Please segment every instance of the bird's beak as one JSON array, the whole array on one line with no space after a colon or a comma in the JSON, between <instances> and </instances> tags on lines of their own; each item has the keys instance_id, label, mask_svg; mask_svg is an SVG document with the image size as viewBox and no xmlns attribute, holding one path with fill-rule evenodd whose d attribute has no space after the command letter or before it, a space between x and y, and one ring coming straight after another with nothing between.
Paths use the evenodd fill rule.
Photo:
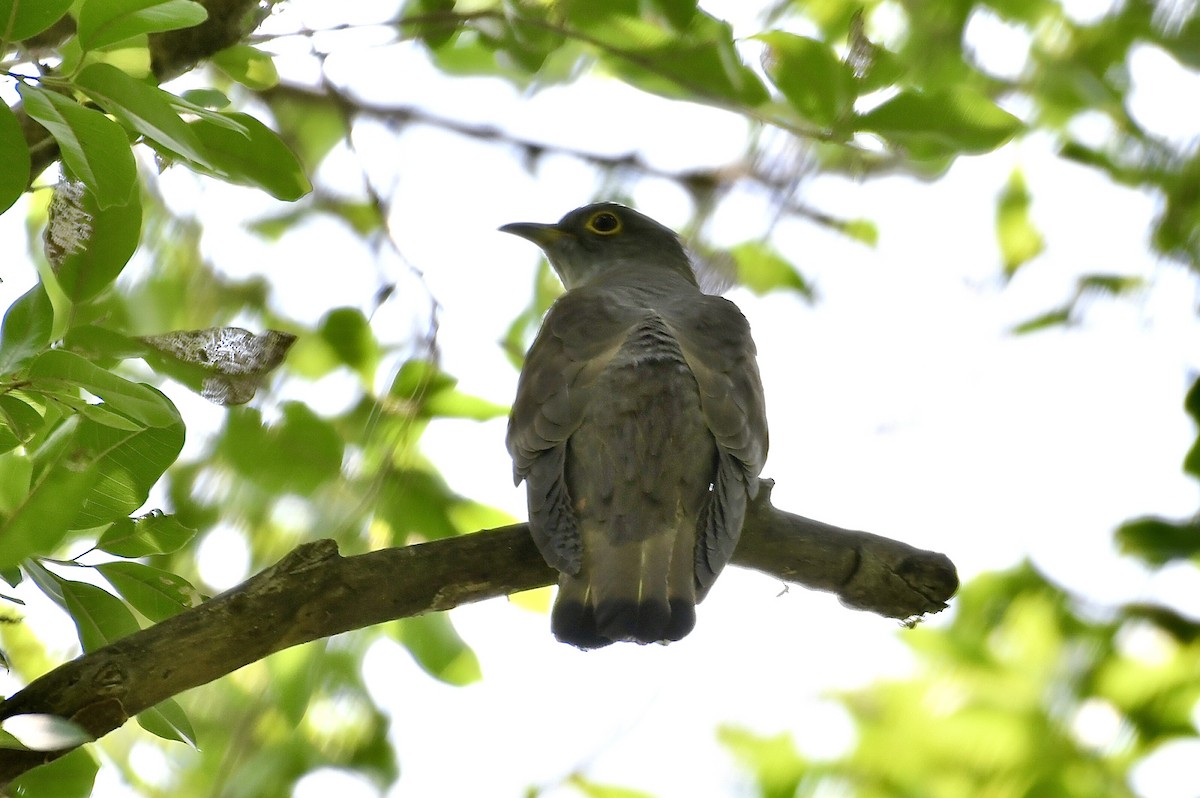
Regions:
<instances>
[{"instance_id":1,"label":"bird's beak","mask_svg":"<svg viewBox=\"0 0 1200 798\"><path fill-rule=\"evenodd\" d=\"M525 223L511 223L498 228L502 232L512 234L528 240L543 248L551 246L569 235L553 224Z\"/></svg>"}]
</instances>

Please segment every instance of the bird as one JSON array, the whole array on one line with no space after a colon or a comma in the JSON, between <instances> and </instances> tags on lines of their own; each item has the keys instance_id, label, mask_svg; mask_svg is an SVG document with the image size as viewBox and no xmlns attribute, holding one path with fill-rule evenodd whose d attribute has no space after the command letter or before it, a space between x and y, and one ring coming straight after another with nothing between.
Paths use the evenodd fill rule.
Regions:
<instances>
[{"instance_id":1,"label":"bird","mask_svg":"<svg viewBox=\"0 0 1200 798\"><path fill-rule=\"evenodd\" d=\"M546 563L559 572L558 592L551 613L551 631L559 641L587 650L617 642L666 643L684 638L695 626L695 605L704 598L733 553L769 447L764 395L749 323L733 301L701 292L684 245L671 229L624 205L603 201L570 211L555 224L513 223L498 229L531 241L541 249L566 289L546 313L523 364L506 434L516 486L525 483L531 534Z\"/></svg>"}]
</instances>

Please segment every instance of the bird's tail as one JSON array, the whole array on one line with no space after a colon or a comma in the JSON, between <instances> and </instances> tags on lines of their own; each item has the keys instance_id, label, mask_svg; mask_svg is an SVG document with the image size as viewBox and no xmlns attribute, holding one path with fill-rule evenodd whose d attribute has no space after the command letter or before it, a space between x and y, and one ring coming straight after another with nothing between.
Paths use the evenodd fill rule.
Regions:
<instances>
[{"instance_id":1,"label":"bird's tail","mask_svg":"<svg viewBox=\"0 0 1200 798\"><path fill-rule=\"evenodd\" d=\"M694 528L648 536L622 543L611 543L597 535L587 536L593 544L585 550L583 566L578 576L562 575L551 619L552 633L561 641L585 649L598 648L617 641L629 641L643 644L679 640L690 632L695 624Z\"/></svg>"}]
</instances>

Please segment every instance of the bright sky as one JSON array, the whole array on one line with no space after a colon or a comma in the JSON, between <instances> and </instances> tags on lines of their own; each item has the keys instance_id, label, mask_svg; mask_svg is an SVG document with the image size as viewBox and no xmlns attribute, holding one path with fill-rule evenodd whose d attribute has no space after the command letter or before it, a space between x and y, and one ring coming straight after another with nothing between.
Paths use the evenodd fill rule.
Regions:
<instances>
[{"instance_id":1,"label":"bright sky","mask_svg":"<svg viewBox=\"0 0 1200 798\"><path fill-rule=\"evenodd\" d=\"M1157 201L1053 158L1049 141L1034 136L985 157L963 159L937 184L893 178L862 183L819 177L804 184L800 200L831 214L875 220L880 246L869 249L800 220L781 221L772 240L819 289L816 307L782 294L761 299L733 290L756 335L770 414L772 452L764 475L776 479L776 505L831 523L876 532L951 555L964 579L1032 557L1052 578L1093 603L1158 598L1200 616L1195 568L1177 566L1154 575L1115 555L1112 529L1133 515L1191 515L1199 496L1178 467L1195 433L1180 407L1189 375L1199 368L1196 280L1147 254L1146 238ZM485 679L464 689L431 681L398 645L381 640L363 666L377 698L392 713L402 775L391 796L520 795L530 783L550 788L579 768L591 778L645 789L660 797L752 794L714 735L726 721L764 733L790 731L808 756L833 756L853 742L850 720L827 693L910 672L912 661L897 623L842 608L833 598L730 568L701 607L696 631L671 647L618 646L583 654L553 641L546 617L497 600L453 611L453 622L481 659ZM495 231L506 221L551 221L595 197L602 184L586 166L565 157L547 157L531 173L490 145L412 126L396 138L365 126L356 139L359 155L396 195L393 220L400 246L442 306L439 340L444 366L467 391L509 402L517 379L496 343L529 296L538 254L530 244ZM415 47L355 48L329 60L330 77L371 99L421 107L457 120L495 123L510 134L613 155L634 151L661 170L723 164L740 156L746 126L722 112L659 100L595 77L525 98L498 81L444 79ZM206 183L201 194L189 174L165 175L167 197L207 221L206 252L229 275L268 274L279 312L309 325L340 304L368 309L382 275L407 291L373 320L380 335L404 341L425 298L400 262L377 263L349 233L329 222L271 244L239 230L247 216L272 204L246 191ZM458 492L524 517L524 494L511 486L503 423L443 422L433 424L422 446ZM1131 60L1136 89L1130 109L1150 129L1183 140L1200 129L1197 112L1169 99L1196 95L1196 80L1160 51L1142 46ZM995 197L1016 165L1024 171L1048 250L1004 287L992 223ZM1078 329L1013 338L1009 328L1068 299L1078 275L1097 272L1145 275L1152 283L1141 301L1094 301ZM716 244L731 244L759 236L774 212L767 198L739 192L723 202L708 232ZM644 180L625 187L642 211L676 228L689 218L688 197L667 180ZM1000 73L1020 69L1021 34L982 16L970 28L982 58ZM272 24L341 22L372 3L325 4L297 1ZM298 798L375 796L372 787L327 771L304 780ZM1173 798L1169 756L1137 774L1143 795ZM302 398L331 413L345 403L350 382L332 378ZM192 433L223 412L174 389ZM322 167L321 177L354 189L358 165L343 151ZM206 566L211 588L228 587L246 574ZM27 279L5 273L4 304L27 288ZM299 54L281 59L281 69L310 73ZM161 766L149 745L137 751L145 770ZM96 796L127 794L105 775ZM20 224L20 213L9 213L0 236ZM267 401L301 398L301 385ZM704 3L717 14L740 5ZM228 564L230 548L211 547ZM928 623L948 623L953 608Z\"/></svg>"}]
</instances>

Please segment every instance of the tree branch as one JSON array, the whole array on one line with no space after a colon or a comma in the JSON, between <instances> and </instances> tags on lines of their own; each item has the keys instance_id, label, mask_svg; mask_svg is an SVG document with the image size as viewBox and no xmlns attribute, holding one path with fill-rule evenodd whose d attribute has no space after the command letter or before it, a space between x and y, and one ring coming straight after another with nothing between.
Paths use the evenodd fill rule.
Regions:
<instances>
[{"instance_id":1,"label":"tree branch","mask_svg":"<svg viewBox=\"0 0 1200 798\"><path fill-rule=\"evenodd\" d=\"M69 718L98 738L122 725L132 716L190 688L205 684L282 649L350 630L552 584L558 575L542 561L525 523L458 537L342 558L332 540L320 540L299 546L277 563L237 587L194 608L63 665L39 678L0 705L0 719L26 713L44 713ZM836 593L845 605L904 620L942 610L959 585L949 557L865 532L850 531L778 510L770 505L771 482L763 480L761 493L751 508L733 562L809 588ZM0 790L19 774L67 753L0 749Z\"/></svg>"}]
</instances>

